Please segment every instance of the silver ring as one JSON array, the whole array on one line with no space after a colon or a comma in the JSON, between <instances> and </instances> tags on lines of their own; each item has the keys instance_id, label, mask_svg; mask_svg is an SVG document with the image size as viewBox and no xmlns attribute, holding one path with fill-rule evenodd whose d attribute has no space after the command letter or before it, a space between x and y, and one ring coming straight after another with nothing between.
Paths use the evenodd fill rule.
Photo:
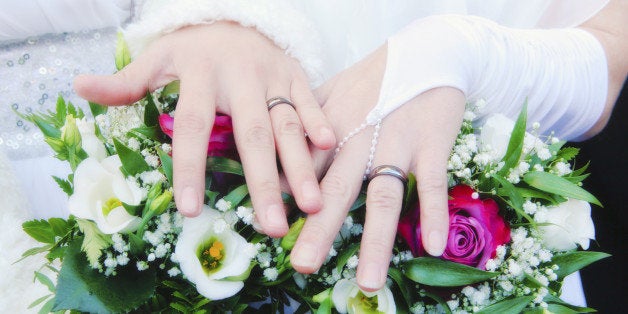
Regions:
<instances>
[{"instance_id":1,"label":"silver ring","mask_svg":"<svg viewBox=\"0 0 628 314\"><path fill-rule=\"evenodd\" d=\"M374 178L378 176L385 175L392 176L402 181L403 183L407 183L407 177L404 171L397 167L393 165L381 165L372 169L367 178L370 182Z\"/></svg>"},{"instance_id":2,"label":"silver ring","mask_svg":"<svg viewBox=\"0 0 628 314\"><path fill-rule=\"evenodd\" d=\"M274 107L280 104L285 104L290 105L293 109L297 110L296 109L293 103L289 100L283 97L274 97L272 98L271 98L266 101L267 107L269 111Z\"/></svg>"}]
</instances>

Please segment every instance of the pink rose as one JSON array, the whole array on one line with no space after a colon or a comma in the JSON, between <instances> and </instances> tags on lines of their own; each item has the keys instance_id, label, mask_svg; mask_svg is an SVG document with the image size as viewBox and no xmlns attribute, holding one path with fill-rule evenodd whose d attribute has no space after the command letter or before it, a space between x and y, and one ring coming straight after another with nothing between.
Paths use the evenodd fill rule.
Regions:
<instances>
[{"instance_id":1,"label":"pink rose","mask_svg":"<svg viewBox=\"0 0 628 314\"><path fill-rule=\"evenodd\" d=\"M230 116L224 115L216 115L210 138L208 143L207 154L209 156L221 156L234 158L236 156L235 143L233 135L233 129ZM174 118L167 114L161 114L159 117L159 124L163 132L172 138L173 132Z\"/></svg>"},{"instance_id":2,"label":"pink rose","mask_svg":"<svg viewBox=\"0 0 628 314\"><path fill-rule=\"evenodd\" d=\"M491 199L481 200L471 187L464 185L458 185L450 190L449 210L450 228L446 248L441 258L485 270L486 261L495 256L497 246L510 242L510 227L499 214L499 208L496 202ZM398 232L408 245L414 256L424 256L425 252L421 240L421 233L419 217L419 208L418 206L401 219L398 226Z\"/></svg>"}]
</instances>

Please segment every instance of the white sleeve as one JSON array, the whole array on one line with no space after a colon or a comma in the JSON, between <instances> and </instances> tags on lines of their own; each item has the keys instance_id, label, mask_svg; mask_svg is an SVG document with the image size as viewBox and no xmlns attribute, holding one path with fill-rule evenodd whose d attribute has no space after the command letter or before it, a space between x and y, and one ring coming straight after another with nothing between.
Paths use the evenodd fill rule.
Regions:
<instances>
[{"instance_id":1,"label":"white sleeve","mask_svg":"<svg viewBox=\"0 0 628 314\"><path fill-rule=\"evenodd\" d=\"M586 132L596 123L602 113L606 101L608 85L608 69L604 50L595 37L584 30L572 28L544 30L523 30L503 27L489 20L472 16L444 15L430 17L416 21L388 40L387 65L377 105L367 116L367 123L373 124L417 95L432 88L446 86L457 88L463 92L469 101L484 99L487 103L481 114L502 113L512 118L516 117L523 104L528 101L528 121L541 123L541 132L554 131L560 139L574 139Z\"/></svg>"},{"instance_id":2,"label":"white sleeve","mask_svg":"<svg viewBox=\"0 0 628 314\"><path fill-rule=\"evenodd\" d=\"M312 25L301 12L297 11L288 1L281 0L147 0L138 20L126 28L124 34L133 55L138 55L148 44L161 36L188 25L208 24L222 20L234 21L246 27L253 27L270 39L279 47L285 50L286 54L298 60L314 86L321 83L320 41L317 32Z\"/></svg>"}]
</instances>

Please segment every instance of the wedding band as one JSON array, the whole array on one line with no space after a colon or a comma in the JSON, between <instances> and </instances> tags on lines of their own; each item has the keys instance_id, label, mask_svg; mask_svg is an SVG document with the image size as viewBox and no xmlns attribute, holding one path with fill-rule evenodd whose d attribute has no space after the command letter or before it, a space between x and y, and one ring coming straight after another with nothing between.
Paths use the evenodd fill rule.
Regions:
<instances>
[{"instance_id":1,"label":"wedding band","mask_svg":"<svg viewBox=\"0 0 628 314\"><path fill-rule=\"evenodd\" d=\"M392 176L400 180L404 183L408 182L407 181L407 177L404 171L397 167L393 165L381 165L372 169L367 178L370 182L374 178L378 176L385 175Z\"/></svg>"},{"instance_id":2,"label":"wedding band","mask_svg":"<svg viewBox=\"0 0 628 314\"><path fill-rule=\"evenodd\" d=\"M294 108L293 109L297 110L296 109L293 103L287 99L283 97L274 97L272 98L271 98L266 101L267 107L269 111L274 107L280 104L285 104L289 105Z\"/></svg>"}]
</instances>

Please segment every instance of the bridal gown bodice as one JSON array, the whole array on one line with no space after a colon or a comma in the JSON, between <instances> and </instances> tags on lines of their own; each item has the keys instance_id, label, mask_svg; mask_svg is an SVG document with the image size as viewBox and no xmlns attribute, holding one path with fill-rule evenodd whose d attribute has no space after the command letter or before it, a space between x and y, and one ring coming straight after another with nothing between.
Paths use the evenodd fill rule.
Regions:
<instances>
[{"instance_id":1,"label":"bridal gown bodice","mask_svg":"<svg viewBox=\"0 0 628 314\"><path fill-rule=\"evenodd\" d=\"M0 13L0 164L0 187L12 187L1 191L0 204L9 204L0 220L4 230L13 230L14 238L18 240L20 232L17 222L28 217L42 218L67 215L65 194L57 187L51 176L66 177L70 168L54 158L43 140L43 135L32 125L20 118L15 112L28 113L54 109L58 95L87 110L87 102L77 97L72 88L72 80L78 73L110 74L115 70L113 58L117 29L132 20L134 16L142 13L138 9L143 1L117 0L6 0ZM455 13L481 15L508 26L525 28L540 27L565 27L577 25L597 12L608 1L572 0L541 1L453 0L437 1L386 1L350 0L342 1L322 0L318 1L298 0L292 3L308 17L319 31L323 44L323 76L328 78L359 60L412 20L433 14ZM14 248L12 253L0 258L0 270L6 269L22 252L24 248ZM577 288L567 293L572 302L582 304L584 299L581 289ZM0 276L0 288L11 287L11 276ZM580 287L576 279L573 284L566 283L566 287ZM35 295L22 303L26 304L42 295Z\"/></svg>"}]
</instances>

